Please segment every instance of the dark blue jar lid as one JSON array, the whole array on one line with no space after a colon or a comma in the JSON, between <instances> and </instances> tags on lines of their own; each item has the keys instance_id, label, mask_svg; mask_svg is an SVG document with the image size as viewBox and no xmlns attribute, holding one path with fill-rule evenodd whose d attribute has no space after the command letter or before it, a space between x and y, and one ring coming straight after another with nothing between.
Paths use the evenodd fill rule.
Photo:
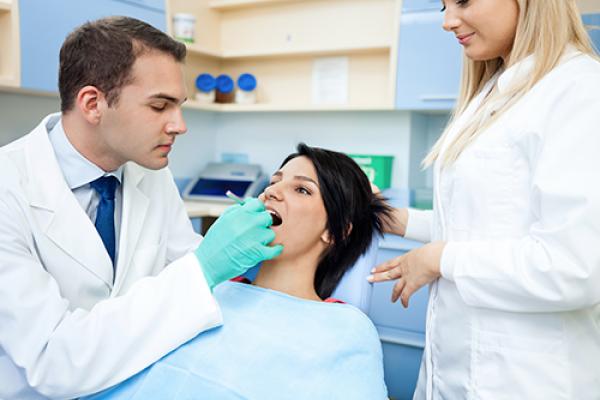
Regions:
<instances>
[{"instance_id":1,"label":"dark blue jar lid","mask_svg":"<svg viewBox=\"0 0 600 400\"><path fill-rule=\"evenodd\" d=\"M233 80L229 75L223 74L224 75L220 75L217 77L216 84L217 90L221 92L226 94L232 92L234 88L234 84Z\"/></svg>"},{"instance_id":2,"label":"dark blue jar lid","mask_svg":"<svg viewBox=\"0 0 600 400\"><path fill-rule=\"evenodd\" d=\"M255 89L257 85L257 82L255 76L249 73L245 73L240 75L237 81L237 84L240 89L244 91L251 91Z\"/></svg>"},{"instance_id":3,"label":"dark blue jar lid","mask_svg":"<svg viewBox=\"0 0 600 400\"><path fill-rule=\"evenodd\" d=\"M203 92L210 92L216 88L216 82L215 78L211 75L207 73L204 73L197 76L195 83L197 89Z\"/></svg>"}]
</instances>

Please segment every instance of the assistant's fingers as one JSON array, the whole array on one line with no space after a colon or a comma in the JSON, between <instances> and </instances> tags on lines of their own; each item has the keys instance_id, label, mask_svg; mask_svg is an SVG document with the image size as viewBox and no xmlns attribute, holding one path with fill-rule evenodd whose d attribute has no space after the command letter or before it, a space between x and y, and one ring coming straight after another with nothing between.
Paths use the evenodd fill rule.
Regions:
<instances>
[{"instance_id":1,"label":"assistant's fingers","mask_svg":"<svg viewBox=\"0 0 600 400\"><path fill-rule=\"evenodd\" d=\"M403 256L399 256L394 258L393 258L382 263L376 267L371 270L372 273L376 273L385 272L390 270L394 268L400 264L403 258Z\"/></svg>"},{"instance_id":2,"label":"assistant's fingers","mask_svg":"<svg viewBox=\"0 0 600 400\"><path fill-rule=\"evenodd\" d=\"M405 285L405 286L400 296L402 304L405 308L408 308L409 304L409 300L416 290L414 286L410 285Z\"/></svg>"},{"instance_id":3,"label":"assistant's fingers","mask_svg":"<svg viewBox=\"0 0 600 400\"><path fill-rule=\"evenodd\" d=\"M391 300L394 304L397 301L405 287L406 283L404 279L400 278L396 283L393 288L392 293Z\"/></svg>"}]
</instances>

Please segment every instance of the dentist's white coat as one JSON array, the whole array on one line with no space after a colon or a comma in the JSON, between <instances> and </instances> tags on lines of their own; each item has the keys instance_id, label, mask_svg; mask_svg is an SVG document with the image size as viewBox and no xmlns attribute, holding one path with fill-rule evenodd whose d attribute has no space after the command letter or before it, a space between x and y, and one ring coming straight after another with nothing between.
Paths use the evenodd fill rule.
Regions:
<instances>
[{"instance_id":1,"label":"dentist's white coat","mask_svg":"<svg viewBox=\"0 0 600 400\"><path fill-rule=\"evenodd\" d=\"M28 135L0 149L0 399L72 398L108 387L139 371L200 332L220 324L221 316L194 255L187 253L197 246L201 238L194 233L168 169L151 171L129 162L124 169L122 215L117 274L113 288L113 267L93 224L67 186L55 158L47 133L60 115L51 115Z\"/></svg>"},{"instance_id":2,"label":"dentist's white coat","mask_svg":"<svg viewBox=\"0 0 600 400\"><path fill-rule=\"evenodd\" d=\"M600 211L600 62L569 49L564 62L549 74L470 146L451 167L440 170L439 164L434 167L434 213L410 211L406 237L448 241L441 260L442 277L431 286L426 329L426 344L415 399L516 399L573 400L600 399ZM498 88L505 91L521 74L530 74L533 58L528 58L506 71L499 77ZM454 132L482 101L480 95L457 123Z\"/></svg>"}]
</instances>

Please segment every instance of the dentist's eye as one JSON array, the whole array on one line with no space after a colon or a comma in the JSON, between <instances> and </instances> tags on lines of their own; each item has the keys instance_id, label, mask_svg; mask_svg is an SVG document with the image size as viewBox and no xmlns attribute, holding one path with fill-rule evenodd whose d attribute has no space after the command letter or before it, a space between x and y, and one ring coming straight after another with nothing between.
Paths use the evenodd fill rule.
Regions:
<instances>
[{"instance_id":1,"label":"dentist's eye","mask_svg":"<svg viewBox=\"0 0 600 400\"><path fill-rule=\"evenodd\" d=\"M460 6L464 6L468 4L469 0L456 0L456 4Z\"/></svg>"},{"instance_id":2,"label":"dentist's eye","mask_svg":"<svg viewBox=\"0 0 600 400\"><path fill-rule=\"evenodd\" d=\"M156 104L158 105L152 105L150 106L153 110L157 112L161 112L165 110L166 106L165 104L159 104L161 105Z\"/></svg>"}]
</instances>

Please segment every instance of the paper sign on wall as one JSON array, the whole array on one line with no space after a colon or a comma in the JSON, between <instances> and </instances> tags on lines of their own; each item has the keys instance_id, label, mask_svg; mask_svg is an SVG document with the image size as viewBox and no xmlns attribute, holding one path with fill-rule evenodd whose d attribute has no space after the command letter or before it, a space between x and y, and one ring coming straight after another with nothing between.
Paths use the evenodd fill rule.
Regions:
<instances>
[{"instance_id":1,"label":"paper sign on wall","mask_svg":"<svg viewBox=\"0 0 600 400\"><path fill-rule=\"evenodd\" d=\"M348 104L348 72L349 62L348 57L323 57L314 59L313 65L312 82L312 100L314 105L335 105Z\"/></svg>"}]
</instances>

